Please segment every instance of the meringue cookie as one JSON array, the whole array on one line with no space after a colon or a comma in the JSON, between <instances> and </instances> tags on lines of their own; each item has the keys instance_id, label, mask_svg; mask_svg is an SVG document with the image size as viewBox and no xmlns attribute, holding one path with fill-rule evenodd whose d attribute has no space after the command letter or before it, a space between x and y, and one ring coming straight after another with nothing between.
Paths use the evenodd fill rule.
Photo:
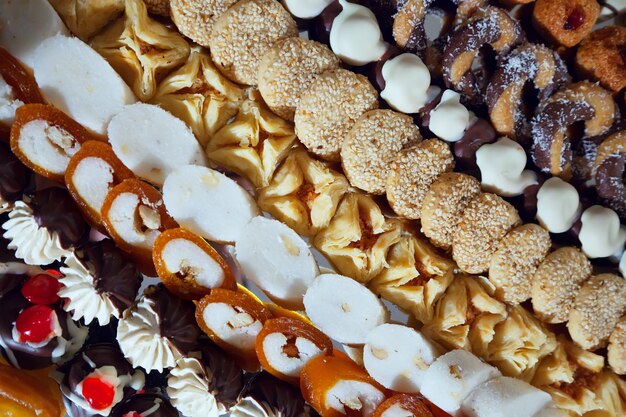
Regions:
<instances>
[{"instance_id":1,"label":"meringue cookie","mask_svg":"<svg viewBox=\"0 0 626 417\"><path fill-rule=\"evenodd\" d=\"M611 256L623 247L626 240L626 227L620 224L619 216L614 210L597 205L595 205L585 210L581 217L582 225L579 234L579 239L582 245L583 252L591 259Z\"/></svg>"},{"instance_id":2,"label":"meringue cookie","mask_svg":"<svg viewBox=\"0 0 626 417\"><path fill-rule=\"evenodd\" d=\"M215 397L210 389L205 370L200 361L194 358L181 358L176 362L176 366L171 370L168 379L167 393L170 398L172 403L181 413L184 417L218 417L226 412L225 407L217 402Z\"/></svg>"},{"instance_id":3,"label":"meringue cookie","mask_svg":"<svg viewBox=\"0 0 626 417\"><path fill-rule=\"evenodd\" d=\"M460 103L461 95L451 90L445 90L442 96L440 103L430 113L429 129L438 137L449 142L455 142L461 139L470 122L470 113L466 107Z\"/></svg>"},{"instance_id":4,"label":"meringue cookie","mask_svg":"<svg viewBox=\"0 0 626 417\"><path fill-rule=\"evenodd\" d=\"M537 211L536 218L542 226L552 233L562 233L570 229L578 218L582 208L578 191L570 184L557 177L553 177L544 182L540 188L537 195Z\"/></svg>"},{"instance_id":5,"label":"meringue cookie","mask_svg":"<svg viewBox=\"0 0 626 417\"><path fill-rule=\"evenodd\" d=\"M417 55L409 53L404 53L386 61L383 65L381 72L385 83L385 88L381 91L380 95L389 105L393 109L407 114L416 113L427 104L430 98L429 90L431 78L429 70L424 63Z\"/></svg>"}]
</instances>

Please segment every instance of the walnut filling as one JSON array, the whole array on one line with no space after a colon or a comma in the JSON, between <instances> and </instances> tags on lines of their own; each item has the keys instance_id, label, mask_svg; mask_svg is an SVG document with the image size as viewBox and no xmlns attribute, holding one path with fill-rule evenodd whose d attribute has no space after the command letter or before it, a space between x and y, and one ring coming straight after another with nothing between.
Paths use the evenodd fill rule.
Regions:
<instances>
[{"instance_id":1,"label":"walnut filling","mask_svg":"<svg viewBox=\"0 0 626 417\"><path fill-rule=\"evenodd\" d=\"M290 358L298 358L300 355L298 347L296 345L296 337L292 336L288 336L287 339L286 343L282 348L282 352Z\"/></svg>"},{"instance_id":2,"label":"walnut filling","mask_svg":"<svg viewBox=\"0 0 626 417\"><path fill-rule=\"evenodd\" d=\"M349 247L353 248L357 248L363 251L368 251L374 246L377 241L380 234L374 233L372 226L366 217L366 213L359 207L359 227L361 231L361 238L357 241L351 242Z\"/></svg>"},{"instance_id":3,"label":"walnut filling","mask_svg":"<svg viewBox=\"0 0 626 417\"><path fill-rule=\"evenodd\" d=\"M161 226L161 221L159 213L154 209L144 205L139 204L137 208L135 215L135 225L136 229L142 232L146 232L150 230L158 230Z\"/></svg>"}]
</instances>

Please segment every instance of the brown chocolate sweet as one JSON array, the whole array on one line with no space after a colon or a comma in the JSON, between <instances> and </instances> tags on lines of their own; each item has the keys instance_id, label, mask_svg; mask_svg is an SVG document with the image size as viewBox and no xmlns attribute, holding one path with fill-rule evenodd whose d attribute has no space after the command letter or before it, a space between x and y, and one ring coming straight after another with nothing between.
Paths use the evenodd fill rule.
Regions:
<instances>
[{"instance_id":1,"label":"brown chocolate sweet","mask_svg":"<svg viewBox=\"0 0 626 417\"><path fill-rule=\"evenodd\" d=\"M116 406L111 412L110 417L126 417L133 416L156 417L180 417L180 415L164 394L157 389L153 389L148 391L133 395Z\"/></svg>"},{"instance_id":2,"label":"brown chocolate sweet","mask_svg":"<svg viewBox=\"0 0 626 417\"><path fill-rule=\"evenodd\" d=\"M200 344L199 350L201 354L201 362L209 372L211 376L209 383L209 389L215 396L218 402L222 404L228 409L234 405L237 401L238 397L244 386L244 375L242 370L234 360L207 338L202 338Z\"/></svg>"},{"instance_id":3,"label":"brown chocolate sweet","mask_svg":"<svg viewBox=\"0 0 626 417\"><path fill-rule=\"evenodd\" d=\"M607 137L598 147L593 167L595 174L595 187L599 197L606 205L616 211L622 219L626 219L626 129Z\"/></svg>"},{"instance_id":4,"label":"brown chocolate sweet","mask_svg":"<svg viewBox=\"0 0 626 417\"><path fill-rule=\"evenodd\" d=\"M457 162L457 167L463 170L477 170L476 157L476 152L484 144L494 143L497 139L497 135L490 122L479 117L475 122L468 127L460 140L454 143L453 151Z\"/></svg>"},{"instance_id":5,"label":"brown chocolate sweet","mask_svg":"<svg viewBox=\"0 0 626 417\"><path fill-rule=\"evenodd\" d=\"M30 181L31 173L13 154L8 146L0 141L0 200L4 200L8 202L13 202L21 198Z\"/></svg>"}]
</instances>

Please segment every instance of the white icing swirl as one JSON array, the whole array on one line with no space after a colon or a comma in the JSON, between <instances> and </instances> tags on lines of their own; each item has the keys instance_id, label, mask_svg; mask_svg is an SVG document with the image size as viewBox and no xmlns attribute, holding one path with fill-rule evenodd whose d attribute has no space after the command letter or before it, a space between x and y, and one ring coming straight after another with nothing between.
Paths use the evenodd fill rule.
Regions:
<instances>
[{"instance_id":1,"label":"white icing swirl","mask_svg":"<svg viewBox=\"0 0 626 417\"><path fill-rule=\"evenodd\" d=\"M504 137L492 144L486 144L481 146L476 153L476 160L481 172L481 181L484 189L488 191L494 192L500 195L509 197L521 195L525 188L529 186L537 183L537 176L532 170L524 170L527 160L527 156L522 146L509 138Z\"/></svg>"},{"instance_id":2,"label":"white icing swirl","mask_svg":"<svg viewBox=\"0 0 626 417\"><path fill-rule=\"evenodd\" d=\"M621 249L626 241L626 227L620 225L619 217L614 210L597 205L594 205L585 210L581 217L581 221L582 225L579 234L579 239L582 245L582 251L590 258L599 258L611 256Z\"/></svg>"},{"instance_id":3,"label":"white icing swirl","mask_svg":"<svg viewBox=\"0 0 626 417\"><path fill-rule=\"evenodd\" d=\"M21 100L15 98L14 92L12 87L6 82L4 78L0 74L0 123L10 126L14 122L15 114L16 110L24 104Z\"/></svg>"},{"instance_id":4,"label":"white icing swirl","mask_svg":"<svg viewBox=\"0 0 626 417\"><path fill-rule=\"evenodd\" d=\"M1 195L0 197L0 215L7 212L11 211L13 208L13 204L3 199Z\"/></svg>"},{"instance_id":5,"label":"white icing swirl","mask_svg":"<svg viewBox=\"0 0 626 417\"><path fill-rule=\"evenodd\" d=\"M59 280L64 286L59 292L59 296L66 299L63 309L71 314L73 319L77 321L82 318L87 325L91 324L94 319L97 319L100 326L108 325L112 316L120 319L121 313L112 302L106 293L99 293L95 288L92 274L84 264L74 255L67 257L65 262L67 266L59 268L65 276Z\"/></svg>"},{"instance_id":6,"label":"white icing swirl","mask_svg":"<svg viewBox=\"0 0 626 417\"><path fill-rule=\"evenodd\" d=\"M536 217L540 224L549 231L553 233L562 233L570 229L577 219L581 210L581 204L579 195L577 190L570 184L557 177L553 177L544 182L540 188L537 195L537 212Z\"/></svg>"},{"instance_id":7,"label":"white icing swirl","mask_svg":"<svg viewBox=\"0 0 626 417\"><path fill-rule=\"evenodd\" d=\"M470 124L470 113L466 107L460 103L461 95L451 90L446 90L443 94L440 102L435 109L430 112L430 116L429 129L438 137L449 142L455 142L459 140L463 137L464 132Z\"/></svg>"},{"instance_id":8,"label":"white icing swirl","mask_svg":"<svg viewBox=\"0 0 626 417\"><path fill-rule=\"evenodd\" d=\"M381 91L380 95L392 109L405 113L416 113L427 104L429 97L428 91L431 79L429 70L423 62L417 55L409 53L404 53L385 62L381 70L383 78L385 82L385 88Z\"/></svg>"},{"instance_id":9,"label":"white icing swirl","mask_svg":"<svg viewBox=\"0 0 626 417\"><path fill-rule=\"evenodd\" d=\"M214 395L210 392L208 379L205 371L200 361L194 358L181 358L176 364L169 374L167 391L172 403L183 416L190 417L217 417L227 411L223 405L217 402Z\"/></svg>"},{"instance_id":10,"label":"white icing swirl","mask_svg":"<svg viewBox=\"0 0 626 417\"><path fill-rule=\"evenodd\" d=\"M369 9L363 6L351 3L346 0L338 0L343 9L333 21L330 33L330 45L333 52L348 64L358 66L379 60L388 48L388 45L384 42L382 34L374 13Z\"/></svg>"},{"instance_id":11,"label":"white icing swirl","mask_svg":"<svg viewBox=\"0 0 626 417\"><path fill-rule=\"evenodd\" d=\"M153 307L153 303L144 296L139 301L136 306L125 311L123 318L118 322L117 337L121 350L125 356L134 367L142 367L148 372L155 370L159 372L174 367L176 363L182 356L172 342L160 334L159 318Z\"/></svg>"},{"instance_id":12,"label":"white icing swirl","mask_svg":"<svg viewBox=\"0 0 626 417\"><path fill-rule=\"evenodd\" d=\"M283 0L283 3L288 11L294 16L303 19L310 19L315 17L322 13L325 8L333 2L333 0Z\"/></svg>"},{"instance_id":13,"label":"white icing swirl","mask_svg":"<svg viewBox=\"0 0 626 417\"><path fill-rule=\"evenodd\" d=\"M60 260L64 257L70 256L72 252L62 247L58 234L38 225L32 210L27 204L22 201L16 201L13 209L9 214L9 219L1 227L6 231L3 236L11 242L7 245L9 249L14 249L16 256L24 260L27 264L34 265L47 265Z\"/></svg>"},{"instance_id":14,"label":"white icing swirl","mask_svg":"<svg viewBox=\"0 0 626 417\"><path fill-rule=\"evenodd\" d=\"M231 407L230 412L231 417L277 417L277 416L272 407L265 403L260 403L255 399L251 397L243 397L235 406Z\"/></svg>"},{"instance_id":15,"label":"white icing swirl","mask_svg":"<svg viewBox=\"0 0 626 417\"><path fill-rule=\"evenodd\" d=\"M89 330L88 327L83 326L73 321L71 317L67 315L66 320L66 324L68 331L69 339L66 339L62 336L57 337L57 347L53 350L52 355L53 362L59 365L74 357L77 352L81 349L88 335Z\"/></svg>"}]
</instances>

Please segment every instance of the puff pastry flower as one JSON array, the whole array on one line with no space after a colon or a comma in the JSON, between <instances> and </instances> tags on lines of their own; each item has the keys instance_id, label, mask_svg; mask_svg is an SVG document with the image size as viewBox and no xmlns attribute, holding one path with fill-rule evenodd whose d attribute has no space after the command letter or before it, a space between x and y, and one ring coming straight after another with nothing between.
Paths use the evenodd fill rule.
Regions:
<instances>
[{"instance_id":1,"label":"puff pastry flower","mask_svg":"<svg viewBox=\"0 0 626 417\"><path fill-rule=\"evenodd\" d=\"M135 94L143 101L147 101L155 94L158 81L164 77L168 72L184 63L190 53L190 47L185 39L181 35L149 17L146 6L142 0L125 0L125 15L116 21L101 34L92 39L92 47L103 56L131 87Z\"/></svg>"},{"instance_id":2,"label":"puff pastry flower","mask_svg":"<svg viewBox=\"0 0 626 417\"><path fill-rule=\"evenodd\" d=\"M97 33L124 11L124 0L101 0L95 1L73 0L48 0L59 15L65 24L72 33L82 40L86 41Z\"/></svg>"}]
</instances>

